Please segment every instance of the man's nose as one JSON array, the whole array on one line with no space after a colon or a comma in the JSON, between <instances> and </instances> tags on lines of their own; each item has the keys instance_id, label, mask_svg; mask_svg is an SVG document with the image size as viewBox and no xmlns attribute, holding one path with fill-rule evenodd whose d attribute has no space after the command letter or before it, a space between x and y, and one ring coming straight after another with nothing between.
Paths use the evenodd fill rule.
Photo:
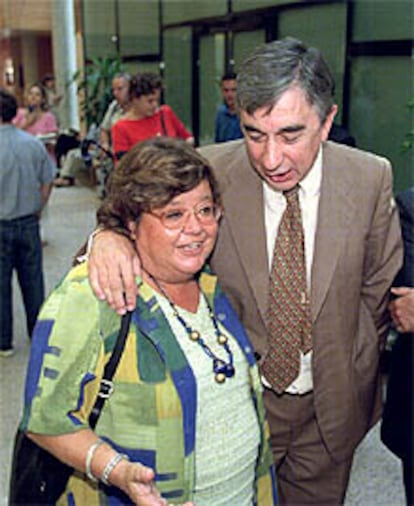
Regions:
<instances>
[{"instance_id":1,"label":"man's nose","mask_svg":"<svg viewBox=\"0 0 414 506\"><path fill-rule=\"evenodd\" d=\"M276 141L272 139L268 139L263 147L262 160L263 167L267 170L272 170L279 167L282 163L283 157L283 152L280 145Z\"/></svg>"}]
</instances>

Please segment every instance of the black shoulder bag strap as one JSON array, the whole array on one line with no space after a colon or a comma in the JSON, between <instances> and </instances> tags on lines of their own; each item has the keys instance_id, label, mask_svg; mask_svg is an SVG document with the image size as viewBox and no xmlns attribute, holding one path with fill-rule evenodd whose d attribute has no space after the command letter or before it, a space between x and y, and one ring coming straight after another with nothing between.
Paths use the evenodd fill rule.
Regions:
<instances>
[{"instance_id":1,"label":"black shoulder bag strap","mask_svg":"<svg viewBox=\"0 0 414 506\"><path fill-rule=\"evenodd\" d=\"M111 395L113 391L113 384L112 379L115 372L124 349L125 344L129 329L132 312L128 311L123 317L122 315L121 326L114 349L110 358L105 367L98 395L89 417L89 425L93 430L95 427L105 402Z\"/></svg>"},{"instance_id":2,"label":"black shoulder bag strap","mask_svg":"<svg viewBox=\"0 0 414 506\"><path fill-rule=\"evenodd\" d=\"M55 504L64 491L73 469L62 462L36 444L23 432L18 430L15 438L10 483L9 505L15 506L19 505L36 504L50 505ZM113 388L111 381L117 367L125 345L132 313L129 312L122 317L121 326L113 352L105 367L99 393L93 409L89 418L89 422L92 430L95 426L105 402L112 392Z\"/></svg>"},{"instance_id":3,"label":"black shoulder bag strap","mask_svg":"<svg viewBox=\"0 0 414 506\"><path fill-rule=\"evenodd\" d=\"M168 136L168 133L166 127L163 111L162 106L160 106L159 113L160 111L160 116L162 135L164 136Z\"/></svg>"}]
</instances>

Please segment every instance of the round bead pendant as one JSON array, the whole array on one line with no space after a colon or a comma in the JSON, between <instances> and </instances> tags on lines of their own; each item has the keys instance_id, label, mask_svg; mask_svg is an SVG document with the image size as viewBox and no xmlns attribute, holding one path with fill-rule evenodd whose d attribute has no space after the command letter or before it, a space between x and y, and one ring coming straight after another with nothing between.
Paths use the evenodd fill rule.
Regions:
<instances>
[{"instance_id":1,"label":"round bead pendant","mask_svg":"<svg viewBox=\"0 0 414 506\"><path fill-rule=\"evenodd\" d=\"M196 342L197 341L200 339L200 333L198 331L194 330L192 330L189 335L189 336L191 340Z\"/></svg>"},{"instance_id":2,"label":"round bead pendant","mask_svg":"<svg viewBox=\"0 0 414 506\"><path fill-rule=\"evenodd\" d=\"M226 344L228 340L227 336L226 336L222 334L221 334L217 336L217 340L218 344L222 345Z\"/></svg>"},{"instance_id":3,"label":"round bead pendant","mask_svg":"<svg viewBox=\"0 0 414 506\"><path fill-rule=\"evenodd\" d=\"M224 383L226 379L226 375L225 374L220 372L215 374L215 381L219 384L220 384Z\"/></svg>"}]
</instances>

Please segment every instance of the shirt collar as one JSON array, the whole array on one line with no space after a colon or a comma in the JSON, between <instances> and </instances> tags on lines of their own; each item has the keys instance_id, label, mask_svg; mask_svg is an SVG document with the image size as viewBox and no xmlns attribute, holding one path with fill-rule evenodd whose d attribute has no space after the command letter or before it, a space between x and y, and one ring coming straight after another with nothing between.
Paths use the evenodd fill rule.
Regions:
<instances>
[{"instance_id":1,"label":"shirt collar","mask_svg":"<svg viewBox=\"0 0 414 506\"><path fill-rule=\"evenodd\" d=\"M300 183L300 187L302 190L305 196L310 196L319 194L321 185L322 177L322 145L321 145L313 165L310 170Z\"/></svg>"}]
</instances>

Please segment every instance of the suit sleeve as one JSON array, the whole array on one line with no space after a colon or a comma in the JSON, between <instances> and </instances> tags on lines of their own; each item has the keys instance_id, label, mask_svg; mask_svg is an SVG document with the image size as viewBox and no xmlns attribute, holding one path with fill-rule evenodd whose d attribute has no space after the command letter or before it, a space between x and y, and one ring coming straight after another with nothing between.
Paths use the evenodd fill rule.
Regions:
<instances>
[{"instance_id":1,"label":"suit sleeve","mask_svg":"<svg viewBox=\"0 0 414 506\"><path fill-rule=\"evenodd\" d=\"M388 332L389 316L387 308L389 300L389 290L402 262L402 245L400 225L397 207L392 192L392 169L388 161L383 160L382 176L377 188L376 204L373 210L370 232L366 238L366 255L364 261L364 273L362 289L362 300L372 315L381 343L384 343Z\"/></svg>"}]
</instances>

